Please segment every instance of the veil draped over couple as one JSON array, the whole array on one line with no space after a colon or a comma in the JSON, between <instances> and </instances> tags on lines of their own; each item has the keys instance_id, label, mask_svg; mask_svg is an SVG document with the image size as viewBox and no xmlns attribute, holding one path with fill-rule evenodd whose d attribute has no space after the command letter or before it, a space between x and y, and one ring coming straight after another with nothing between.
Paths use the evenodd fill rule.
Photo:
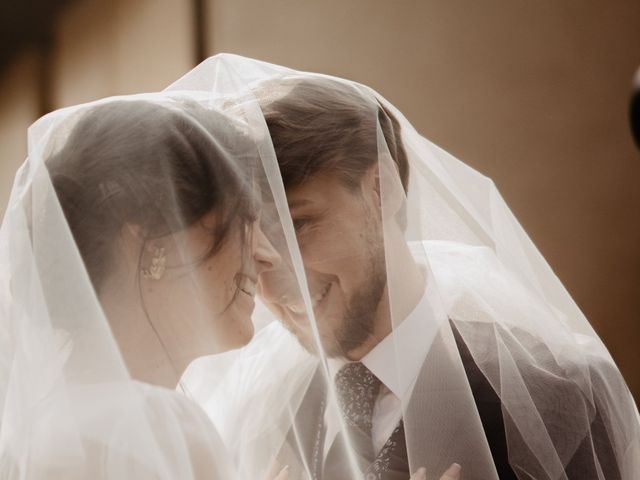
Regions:
<instances>
[{"instance_id":1,"label":"veil draped over couple","mask_svg":"<svg viewBox=\"0 0 640 480\"><path fill-rule=\"evenodd\" d=\"M27 160L17 173L0 233L0 479L342 480L475 479L631 480L640 478L640 421L633 398L608 351L504 202L493 182L422 137L393 105L365 85L325 75L307 73L232 55L218 55L207 60L162 92L109 98L52 112L29 127Z\"/></svg>"}]
</instances>

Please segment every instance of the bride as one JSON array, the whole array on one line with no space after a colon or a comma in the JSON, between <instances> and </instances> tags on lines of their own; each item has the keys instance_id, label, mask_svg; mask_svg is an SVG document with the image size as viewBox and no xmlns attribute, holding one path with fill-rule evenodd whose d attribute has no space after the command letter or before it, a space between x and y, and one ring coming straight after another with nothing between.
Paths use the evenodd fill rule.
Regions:
<instances>
[{"instance_id":1,"label":"bride","mask_svg":"<svg viewBox=\"0 0 640 480\"><path fill-rule=\"evenodd\" d=\"M1 233L3 264L8 267L2 279L3 310L2 331L13 339L0 442L0 478L21 478L113 478L234 479L227 453L208 417L187 395L173 391L187 365L195 358L240 347L253 337L252 313L257 275L279 263L280 256L260 229L260 195L256 173L258 149L242 122L195 96L164 94L115 98L54 112L31 127L29 159L18 174ZM270 478L286 478L286 470L270 474Z\"/></svg>"}]
</instances>

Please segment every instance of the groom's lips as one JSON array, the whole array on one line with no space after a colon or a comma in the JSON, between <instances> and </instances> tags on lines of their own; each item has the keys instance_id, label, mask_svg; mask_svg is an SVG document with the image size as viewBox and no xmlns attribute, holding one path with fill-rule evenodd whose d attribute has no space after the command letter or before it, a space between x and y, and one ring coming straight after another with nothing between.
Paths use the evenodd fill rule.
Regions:
<instances>
[{"instance_id":1,"label":"groom's lips","mask_svg":"<svg viewBox=\"0 0 640 480\"><path fill-rule=\"evenodd\" d=\"M290 316L295 320L307 319L307 311L306 306L302 303L297 304L284 304L282 305ZM331 289L333 283L327 283L321 290L311 297L311 301L314 312L317 312L318 308L326 299Z\"/></svg>"}]
</instances>

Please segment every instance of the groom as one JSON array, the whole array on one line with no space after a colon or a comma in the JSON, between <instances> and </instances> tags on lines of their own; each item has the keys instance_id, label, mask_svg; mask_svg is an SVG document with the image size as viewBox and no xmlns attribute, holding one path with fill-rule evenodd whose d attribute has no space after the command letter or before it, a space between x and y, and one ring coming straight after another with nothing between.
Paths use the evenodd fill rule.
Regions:
<instances>
[{"instance_id":1,"label":"groom","mask_svg":"<svg viewBox=\"0 0 640 480\"><path fill-rule=\"evenodd\" d=\"M289 436L289 448L308 466L313 479L341 480L350 478L354 461L367 478L407 480L410 476L406 440L406 431L422 428L404 417L402 406L414 402L425 371L423 362L435 333L424 332L423 325L439 325L429 301L429 280L403 237L406 213L401 208L395 214L383 242L378 159L377 119L402 188L408 189L409 167L397 118L383 106L369 102L351 85L327 78L312 77L269 84L259 96L277 156L309 286L320 343L328 357L343 423L329 412L327 390L318 372L303 400ZM534 478L517 476L518 469L509 463L514 454L508 450L502 402L475 362L459 331L460 325L446 318L450 323L495 468L500 479ZM273 270L260 275L260 289L263 300L309 352L319 349L301 299L287 282L288 272ZM393 251L394 267L402 272L404 289L395 294L394 315L402 320L403 330L394 331L395 341L417 344L416 360L402 372L416 385L413 389L399 386L393 365L396 343L388 340L392 332L384 251ZM579 450L565 468L568 478L597 479L597 466L584 463ZM616 466L611 447L604 440L596 445L596 454L602 465ZM607 479L620 478L618 471L605 472ZM477 477L463 465L463 476ZM348 459L347 442L355 454ZM281 89L287 93L273 95Z\"/></svg>"}]
</instances>

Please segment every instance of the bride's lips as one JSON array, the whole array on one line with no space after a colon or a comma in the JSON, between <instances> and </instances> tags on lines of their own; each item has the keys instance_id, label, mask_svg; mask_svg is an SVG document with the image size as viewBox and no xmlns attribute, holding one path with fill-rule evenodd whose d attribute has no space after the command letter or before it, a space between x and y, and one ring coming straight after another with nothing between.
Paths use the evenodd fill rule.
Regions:
<instances>
[{"instance_id":1,"label":"bride's lips","mask_svg":"<svg viewBox=\"0 0 640 480\"><path fill-rule=\"evenodd\" d=\"M237 288L247 295L251 297L255 297L257 283L257 279L244 274L238 274L236 277L236 284Z\"/></svg>"}]
</instances>

